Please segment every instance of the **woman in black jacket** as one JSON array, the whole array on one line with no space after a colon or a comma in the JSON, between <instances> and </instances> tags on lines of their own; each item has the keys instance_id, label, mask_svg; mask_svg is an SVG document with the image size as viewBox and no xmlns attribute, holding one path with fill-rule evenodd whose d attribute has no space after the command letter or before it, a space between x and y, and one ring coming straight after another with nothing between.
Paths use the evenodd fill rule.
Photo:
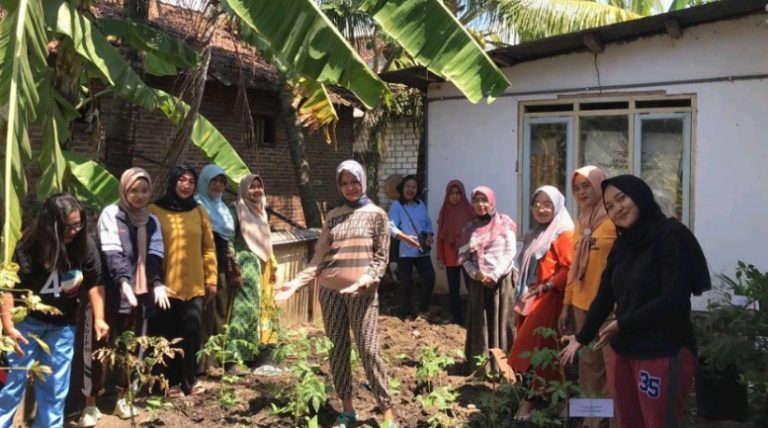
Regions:
<instances>
[{"instance_id":1,"label":"woman in black jacket","mask_svg":"<svg viewBox=\"0 0 768 428\"><path fill-rule=\"evenodd\" d=\"M608 259L597 296L590 308L582 329L574 336L564 336L569 345L561 352L561 362L570 363L578 349L589 344L597 335L596 350L610 343L613 350L608 367L608 381L613 391L619 424L623 427L663 427L678 426L682 420L684 403L691 386L695 370L696 343L690 316L690 296L710 289L710 275L701 247L689 229L673 218L667 218L655 201L651 189L642 179L629 175L622 175L602 181L603 199L609 218L615 223L618 235ZM600 330L601 326L615 308L615 318Z\"/></svg>"},{"instance_id":2,"label":"woman in black jacket","mask_svg":"<svg viewBox=\"0 0 768 428\"><path fill-rule=\"evenodd\" d=\"M147 336L147 319L152 317L158 309L164 310L169 307L168 296L172 293L163 283L164 274L162 266L164 249L159 220L147 211L152 189L151 178L145 170L140 168L130 168L122 174L120 182L120 203L106 207L99 216L98 227L101 249L105 267L106 304L110 314L117 314L113 317L114 339L129 330L140 336ZM124 391L128 386L128 373L119 373L116 381L119 391L114 414L123 419L138 415L138 410L127 403L123 396ZM82 415L88 414L88 405Z\"/></svg>"}]
</instances>

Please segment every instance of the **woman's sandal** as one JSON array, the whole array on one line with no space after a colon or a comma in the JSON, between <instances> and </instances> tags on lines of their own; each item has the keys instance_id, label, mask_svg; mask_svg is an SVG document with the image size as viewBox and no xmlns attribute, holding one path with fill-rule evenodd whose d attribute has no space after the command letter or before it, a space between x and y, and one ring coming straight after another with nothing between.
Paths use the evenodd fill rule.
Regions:
<instances>
[{"instance_id":1,"label":"woman's sandal","mask_svg":"<svg viewBox=\"0 0 768 428\"><path fill-rule=\"evenodd\" d=\"M176 386L169 388L166 393L165 396L170 399L181 398L185 397L184 393L179 386Z\"/></svg>"},{"instance_id":2,"label":"woman's sandal","mask_svg":"<svg viewBox=\"0 0 768 428\"><path fill-rule=\"evenodd\" d=\"M506 357L503 352L500 348L493 348L488 350L489 351L500 373L505 380L513 384L517 382L514 370L512 368L509 364Z\"/></svg>"},{"instance_id":3,"label":"woman's sandal","mask_svg":"<svg viewBox=\"0 0 768 428\"><path fill-rule=\"evenodd\" d=\"M192 387L190 393L190 395L200 395L206 392L206 390L204 386L198 380Z\"/></svg>"},{"instance_id":4,"label":"woman's sandal","mask_svg":"<svg viewBox=\"0 0 768 428\"><path fill-rule=\"evenodd\" d=\"M352 411L346 411L339 414L336 419L333 425L334 428L352 428L357 422L357 416L356 412Z\"/></svg>"}]
</instances>

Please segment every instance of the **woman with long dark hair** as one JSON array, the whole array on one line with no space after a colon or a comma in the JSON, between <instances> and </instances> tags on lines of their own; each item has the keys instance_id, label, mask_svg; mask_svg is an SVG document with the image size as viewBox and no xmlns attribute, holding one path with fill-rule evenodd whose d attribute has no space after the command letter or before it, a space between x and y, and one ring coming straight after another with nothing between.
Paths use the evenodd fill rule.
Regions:
<instances>
[{"instance_id":1,"label":"woman with long dark hair","mask_svg":"<svg viewBox=\"0 0 768 428\"><path fill-rule=\"evenodd\" d=\"M379 305L377 287L387 267L389 244L387 214L370 201L365 192L367 187L365 170L357 161L348 160L341 163L337 169L337 185L343 204L328 213L315 249L315 253L308 267L280 289L275 298L278 302L287 299L300 287L317 278L320 286L320 301L326 334L333 344L330 356L330 363L335 389L342 401L343 410L334 423L334 428L350 428L357 423L357 415L352 402L351 347L350 328L354 331L357 347L370 387L383 414L385 420L379 425L384 428L396 428L391 396L387 389L387 378L383 364L378 332Z\"/></svg>"},{"instance_id":2,"label":"woman with long dark hair","mask_svg":"<svg viewBox=\"0 0 768 428\"><path fill-rule=\"evenodd\" d=\"M198 205L193 196L197 185L197 175L194 169L185 165L177 165L171 173L165 195L149 206L149 212L158 218L164 243L165 255L163 266L165 273L165 283L173 293L169 310L160 311L151 322L153 335L161 335L168 339L182 338L179 346L184 352L183 356L177 356L169 362L166 372L171 389L169 395L174 396L203 393L205 388L197 381L197 353L201 346L202 309L204 302L212 303L217 293L217 272L216 253L211 223L205 209Z\"/></svg>"},{"instance_id":3,"label":"woman with long dark hair","mask_svg":"<svg viewBox=\"0 0 768 428\"><path fill-rule=\"evenodd\" d=\"M432 223L424 203L420 200L421 184L415 175L408 175L402 179L397 188L401 198L391 203L389 211L390 235L399 241L398 277L400 284L401 314L405 317L414 316L412 307L413 269L417 270L423 286L418 307L419 315L426 319L429 319L429 311L435 280L435 274L430 255L430 248L433 242L433 232Z\"/></svg>"},{"instance_id":4,"label":"woman with long dark hair","mask_svg":"<svg viewBox=\"0 0 768 428\"><path fill-rule=\"evenodd\" d=\"M50 197L45 201L37 218L25 231L15 250L14 261L19 267L19 291L29 290L41 298L41 303L57 309L60 314L42 309L32 309L21 322L15 323L12 318L15 291L3 294L2 323L4 334L15 343L15 352L7 353L10 367L31 368L34 362L50 367L52 373L34 384L37 404L37 415L33 426L50 427L64 427L64 403L69 390L71 366L75 343L75 327L79 290L86 290L93 309L96 338L105 337L110 329L104 320L104 302L100 258L97 247L87 234L87 220L84 210L74 197L64 192ZM28 374L26 370L11 370L6 384L0 391L0 427L9 427L26 388ZM42 341L51 349L49 354L34 338Z\"/></svg>"},{"instance_id":5,"label":"woman with long dark hair","mask_svg":"<svg viewBox=\"0 0 768 428\"><path fill-rule=\"evenodd\" d=\"M691 386L696 366L696 343L690 314L691 310L690 296L700 294L712 286L705 257L698 242L689 229L673 218L666 217L655 200L651 189L642 179L629 175L622 175L602 181L603 201L608 215L615 225L618 233L603 274L597 295L588 312L583 326L577 334L563 337L568 344L561 352L561 362L570 363L578 350L598 338L593 348L597 350L610 343L611 347L607 376L614 398L620 427L664 427L679 426L682 420L684 404ZM616 318L602 326L614 309Z\"/></svg>"}]
</instances>

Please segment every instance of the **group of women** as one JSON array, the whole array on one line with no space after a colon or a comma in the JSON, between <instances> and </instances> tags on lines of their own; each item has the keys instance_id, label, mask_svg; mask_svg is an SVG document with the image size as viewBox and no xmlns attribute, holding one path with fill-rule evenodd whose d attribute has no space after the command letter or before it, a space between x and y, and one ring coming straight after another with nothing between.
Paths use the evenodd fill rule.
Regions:
<instances>
[{"instance_id":1,"label":"group of women","mask_svg":"<svg viewBox=\"0 0 768 428\"><path fill-rule=\"evenodd\" d=\"M355 425L350 356L352 330L368 382L383 415L382 427L396 428L378 334L378 285L387 268L391 238L400 243L398 266L403 316L412 316L412 271L415 266L424 284L417 309L424 316L429 309L435 274L430 258L431 246L436 244L438 264L447 271L450 321L467 326L466 355L469 366L491 353L490 367L512 376L521 375L532 391L520 405L516 418L525 420L546 397L547 382L564 378L558 365L531 365L531 354L538 349L558 347L556 336L539 334L541 327L559 330L566 345L560 354L562 364L570 363L579 350L579 382L584 396L613 396L620 427L674 426L681 419L683 402L692 381L696 349L690 317L690 294L709 289L709 274L701 248L687 227L661 213L647 184L634 176L607 177L599 168L588 166L575 171L570 182L580 209L575 224L566 209L564 195L554 186L542 186L533 193L530 207L534 226L524 234L522 251L517 252L517 226L510 217L497 211L495 191L485 186L474 188L468 199L461 181L449 181L439 217L436 238L415 176L408 176L399 184L401 196L386 213L367 198L365 169L350 159L337 166L336 182L341 204L327 214L312 260L293 280L275 285L275 267L265 209L264 182L256 174L242 178L234 216L220 198L227 182L221 167L206 165L199 178L193 168L182 165L173 169L165 195L149 206L152 185L148 173L136 167L125 172L120 180L121 203L105 208L99 220L100 251L87 235L85 214L75 199L63 193L47 199L36 222L26 230L15 252L22 286L39 294L43 302L59 309L61 314L33 309L23 321L14 324L11 314L12 299L6 293L2 313L3 329L20 351L9 356L12 365L29 367L36 358L54 370L46 382L36 382L39 410L35 426L61 426L73 350L76 297L81 290L89 296L95 337L115 336L126 330L181 339L183 354L169 363L166 375L177 394L195 394L200 392L196 354L206 337L216 333L229 321L231 336L268 345L275 342L272 303L284 301L309 282L318 280L325 332L333 344L330 361L334 385L343 407L333 427L348 428ZM8 427L23 392L26 374L15 370L0 394L0 427ZM468 304L463 309L459 292L462 275L468 290ZM52 347L50 357L29 336L35 334ZM117 413L128 417L137 410L119 401ZM115 320L105 322L103 288ZM83 413L87 423L99 416L96 408ZM576 324L575 336L567 327L571 310ZM598 426L606 421L585 419L584 426ZM103 265L104 288L99 281Z\"/></svg>"},{"instance_id":2,"label":"group of women","mask_svg":"<svg viewBox=\"0 0 768 428\"><path fill-rule=\"evenodd\" d=\"M172 170L165 194L151 204L152 178L141 168L127 169L120 178L120 203L106 207L97 219L98 244L89 236L85 211L73 196L63 193L48 197L35 221L26 228L13 257L19 268L20 288L32 291L57 312L43 307L32 307L24 320L15 323L12 314L13 301L20 297L5 293L1 319L5 334L15 342L17 351L8 355L10 366L30 368L36 359L53 370L44 382L34 382L38 409L33 427L63 427L64 402L68 392L75 340L78 298L89 297L84 342L120 337L124 332L183 339L176 345L184 351L169 362L163 373L170 383L169 395L200 394L204 389L197 379L199 372L208 368L204 360L198 368L197 353L210 335L222 333L224 323L230 323L232 337L266 345L273 343L271 286L275 281L275 259L272 251L263 181L257 174L242 178L234 215L221 198L227 182L224 170L214 165L205 166L200 175L190 166L180 165ZM13 370L0 393L0 427L9 427L26 387L26 370ZM84 392L88 395L78 426L94 426L101 415L94 398L100 389L99 380L87 366ZM129 375L118 368L114 378L119 393L115 414L126 419L139 413L124 397ZM256 360L251 348L239 350L245 360ZM50 349L50 354L34 339L41 339ZM83 360L90 365L90 354Z\"/></svg>"}]
</instances>

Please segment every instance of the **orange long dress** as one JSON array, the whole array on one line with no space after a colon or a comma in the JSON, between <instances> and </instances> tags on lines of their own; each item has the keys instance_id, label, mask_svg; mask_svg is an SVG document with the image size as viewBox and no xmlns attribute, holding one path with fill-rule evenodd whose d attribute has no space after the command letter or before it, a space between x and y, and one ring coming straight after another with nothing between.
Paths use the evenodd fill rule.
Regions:
<instances>
[{"instance_id":1,"label":"orange long dress","mask_svg":"<svg viewBox=\"0 0 768 428\"><path fill-rule=\"evenodd\" d=\"M509 365L518 373L524 373L531 367L530 355L523 357L519 355L526 352L534 353L535 348L548 348L557 349L557 337L545 339L533 331L542 326L557 330L557 323L562 307L563 298L573 254L573 233L569 231L564 231L553 242L550 248L538 262L538 270L536 283L531 287L538 287L549 281L557 288L540 294L535 298L531 311L528 316L521 318L517 328L517 333L508 358ZM562 380L562 374L558 365L548 365L546 369L536 368L534 373L547 381L554 380ZM534 382L534 389L538 389L540 382Z\"/></svg>"}]
</instances>

